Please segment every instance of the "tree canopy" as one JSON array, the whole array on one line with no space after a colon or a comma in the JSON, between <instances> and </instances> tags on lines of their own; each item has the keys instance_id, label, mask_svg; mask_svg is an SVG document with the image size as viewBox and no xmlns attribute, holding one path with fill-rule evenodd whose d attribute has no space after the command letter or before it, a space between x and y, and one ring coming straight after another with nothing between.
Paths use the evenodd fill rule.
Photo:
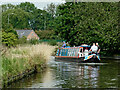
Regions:
<instances>
[{"instance_id":1,"label":"tree canopy","mask_svg":"<svg viewBox=\"0 0 120 90\"><path fill-rule=\"evenodd\" d=\"M2 25L4 29L6 26L6 25L11 24L13 27L14 28L18 29L31 28L29 23L30 19L30 13L23 11L25 10L19 9L8 9L7 11L2 13Z\"/></svg>"},{"instance_id":2,"label":"tree canopy","mask_svg":"<svg viewBox=\"0 0 120 90\"><path fill-rule=\"evenodd\" d=\"M26 29L41 30L49 30L47 29L52 30L53 28L53 13L49 13L52 12L56 12L52 9L48 10L46 7L47 10L45 10L37 9L34 4L29 2L24 2L26 3L20 3L19 5L15 5L9 4L2 5L2 20L3 18L2 22L3 28L7 27L5 26L9 24L13 25L13 28L20 29ZM55 7L53 3L52 6L47 5L49 6L49 8L54 6L55 9Z\"/></svg>"},{"instance_id":3,"label":"tree canopy","mask_svg":"<svg viewBox=\"0 0 120 90\"><path fill-rule=\"evenodd\" d=\"M58 7L58 16L56 19L56 33L65 40L69 42L72 45L80 45L84 43L92 45L93 42L98 42L102 48L103 51L103 49L108 51L108 52L112 51L112 53L118 51L120 51L120 46L119 48L120 43L119 38L120 40L120 31L118 27L118 18L119 20L118 12L119 14L118 9L119 11L118 3L112 3L114 2L106 3L98 3L94 2L90 3L90 2L85 3L77 2L79 3L66 2L66 3L59 6Z\"/></svg>"},{"instance_id":4,"label":"tree canopy","mask_svg":"<svg viewBox=\"0 0 120 90\"><path fill-rule=\"evenodd\" d=\"M7 5L2 5L2 27L4 30L8 30L7 28L10 24L15 29L31 29L36 30L37 34L43 38L44 39L59 38L64 40L68 42L71 46L75 45L78 46L84 43L91 45L92 45L93 42L97 42L102 47L102 51L104 51L105 49L106 54L111 53L115 53L119 52L120 54L120 46L119 48L120 43L119 38L120 40L119 20L119 2L67 2L63 4L57 6L52 3L42 10L41 9L37 9L34 4L27 2L14 6L16 5L9 4ZM47 36L51 36L50 38ZM45 33L47 34L42 34Z\"/></svg>"}]
</instances>

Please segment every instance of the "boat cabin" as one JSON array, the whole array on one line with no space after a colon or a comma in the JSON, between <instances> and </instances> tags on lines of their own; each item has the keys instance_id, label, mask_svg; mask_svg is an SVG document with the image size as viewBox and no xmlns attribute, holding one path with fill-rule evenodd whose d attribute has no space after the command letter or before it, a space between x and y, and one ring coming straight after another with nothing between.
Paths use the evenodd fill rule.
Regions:
<instances>
[{"instance_id":1,"label":"boat cabin","mask_svg":"<svg viewBox=\"0 0 120 90\"><path fill-rule=\"evenodd\" d=\"M84 57L90 53L88 52L90 48L90 46L86 45L80 45L82 46L75 47L71 47L59 48L57 52L56 57L60 57L60 58L64 57L62 58L79 58Z\"/></svg>"}]
</instances>

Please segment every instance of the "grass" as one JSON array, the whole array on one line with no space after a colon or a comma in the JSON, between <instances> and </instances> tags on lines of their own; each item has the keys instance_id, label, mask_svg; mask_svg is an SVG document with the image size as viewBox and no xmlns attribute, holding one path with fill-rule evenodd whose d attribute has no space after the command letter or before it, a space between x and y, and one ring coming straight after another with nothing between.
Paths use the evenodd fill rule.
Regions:
<instances>
[{"instance_id":1,"label":"grass","mask_svg":"<svg viewBox=\"0 0 120 90\"><path fill-rule=\"evenodd\" d=\"M2 86L2 64L1 55L0 58L0 89Z\"/></svg>"},{"instance_id":2,"label":"grass","mask_svg":"<svg viewBox=\"0 0 120 90\"><path fill-rule=\"evenodd\" d=\"M46 61L47 63L49 59L50 61L50 56L52 55L52 51L53 53L55 49L55 46L51 46L47 44L41 43L42 44L30 45L18 46L15 48L9 48L2 56L2 75L3 83L7 82L8 78L9 78L22 73L25 71L30 70L32 67L33 69L35 65L37 65L41 67L47 66L46 65ZM38 70L40 70L39 68Z\"/></svg>"}]
</instances>

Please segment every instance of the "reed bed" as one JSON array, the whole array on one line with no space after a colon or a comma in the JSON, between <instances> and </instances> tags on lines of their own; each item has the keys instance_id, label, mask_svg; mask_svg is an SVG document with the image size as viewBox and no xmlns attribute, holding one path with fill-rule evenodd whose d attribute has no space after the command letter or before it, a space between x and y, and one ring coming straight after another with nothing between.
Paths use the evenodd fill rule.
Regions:
<instances>
[{"instance_id":1,"label":"reed bed","mask_svg":"<svg viewBox=\"0 0 120 90\"><path fill-rule=\"evenodd\" d=\"M55 49L55 46L51 46L47 44L41 43L43 44L30 45L22 46L18 46L15 48L11 48L7 50L4 54L3 56L2 54L2 76L3 82L4 84L7 83L8 79L9 81L9 78L22 73L25 71L29 70L33 68L35 68L36 65L40 67L38 70L38 72L45 67L47 62L48 62L49 59L50 61L50 56L51 56Z\"/></svg>"}]
</instances>

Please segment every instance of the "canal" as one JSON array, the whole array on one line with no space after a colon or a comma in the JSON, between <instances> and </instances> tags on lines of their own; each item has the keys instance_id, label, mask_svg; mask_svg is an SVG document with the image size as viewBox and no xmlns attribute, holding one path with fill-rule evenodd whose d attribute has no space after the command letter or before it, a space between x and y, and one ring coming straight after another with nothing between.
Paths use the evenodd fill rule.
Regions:
<instances>
[{"instance_id":1,"label":"canal","mask_svg":"<svg viewBox=\"0 0 120 90\"><path fill-rule=\"evenodd\" d=\"M51 57L51 59L48 63L48 67L44 72L40 73L33 74L23 79L9 85L8 88L117 88L118 86L118 76L119 78L118 71L119 71L118 64L120 61L116 60L102 60L102 64L98 65L90 64L83 64L72 62L55 61L54 57Z\"/></svg>"}]
</instances>

